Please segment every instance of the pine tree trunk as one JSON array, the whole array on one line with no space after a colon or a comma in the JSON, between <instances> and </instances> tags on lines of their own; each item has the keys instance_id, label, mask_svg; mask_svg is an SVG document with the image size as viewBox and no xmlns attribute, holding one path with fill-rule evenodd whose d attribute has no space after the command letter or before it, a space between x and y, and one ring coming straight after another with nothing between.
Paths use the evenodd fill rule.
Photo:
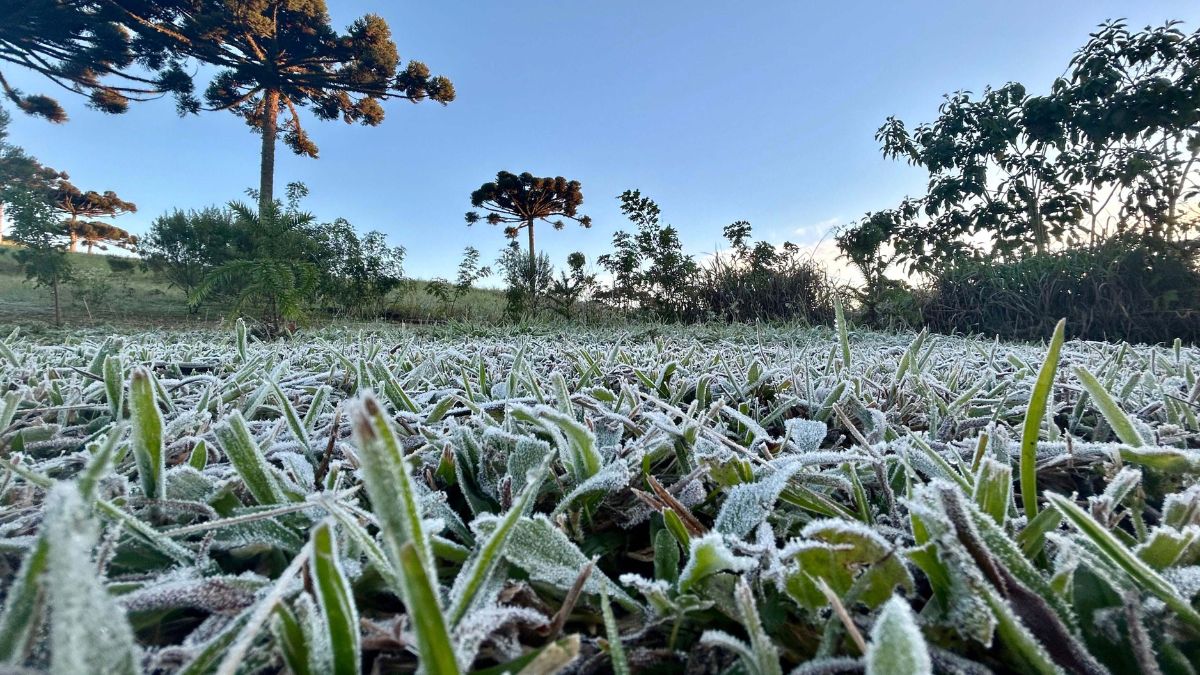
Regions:
<instances>
[{"instance_id":1,"label":"pine tree trunk","mask_svg":"<svg viewBox=\"0 0 1200 675\"><path fill-rule=\"evenodd\" d=\"M68 226L70 240L69 251L73 253L77 251L79 236L76 226L76 220L72 218Z\"/></svg>"},{"instance_id":2,"label":"pine tree trunk","mask_svg":"<svg viewBox=\"0 0 1200 675\"><path fill-rule=\"evenodd\" d=\"M529 250L529 274L530 296L531 301L536 297L536 276L537 264L534 241L534 225L532 220L528 220L526 224Z\"/></svg>"},{"instance_id":3,"label":"pine tree trunk","mask_svg":"<svg viewBox=\"0 0 1200 675\"><path fill-rule=\"evenodd\" d=\"M3 218L4 214L4 203L0 201L0 244L3 244L4 240L4 222Z\"/></svg>"},{"instance_id":4,"label":"pine tree trunk","mask_svg":"<svg viewBox=\"0 0 1200 675\"><path fill-rule=\"evenodd\" d=\"M279 91L269 90L265 92L264 109L264 117L261 131L262 139L259 196L259 206L260 214L265 212L266 208L273 203L273 182L275 163L275 153L278 128L279 98Z\"/></svg>"}]
</instances>

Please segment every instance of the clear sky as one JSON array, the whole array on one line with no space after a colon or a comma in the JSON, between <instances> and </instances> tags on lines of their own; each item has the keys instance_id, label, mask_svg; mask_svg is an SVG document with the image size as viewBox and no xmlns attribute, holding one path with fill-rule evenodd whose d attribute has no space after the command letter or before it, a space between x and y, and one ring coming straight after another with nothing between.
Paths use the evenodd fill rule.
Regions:
<instances>
[{"instance_id":1,"label":"clear sky","mask_svg":"<svg viewBox=\"0 0 1200 675\"><path fill-rule=\"evenodd\" d=\"M320 160L296 157L281 145L277 165L277 191L288 181L303 180L313 192L305 205L324 221L346 216L359 230L380 229L408 249L407 272L417 278L452 274L464 246L476 245L489 260L506 242L499 227L463 224L470 192L501 169L580 179L593 228L538 232L540 245L561 266L569 252L581 249L591 259L607 250L614 230L630 227L618 210L617 194L635 187L660 203L666 221L679 228L686 250L699 255L719 248L724 224L748 219L762 239L814 244L833 227L921 190L925 178L913 168L883 159L872 135L889 114L914 124L932 118L944 92L1021 81L1033 92L1046 90L1093 28L1105 19L1126 17L1134 27L1182 18L1190 31L1200 23L1200 6L1193 0L891 0L887 1L475 0L327 0L339 28L365 12L378 13L389 21L402 57L420 59L455 82L459 99L448 106L390 101L383 126L373 128L310 120L307 128L321 150ZM94 112L66 94L70 122L60 126L14 114L11 139L51 166L67 171L82 189L113 190L139 205L139 212L114 222L142 233L154 217L174 207L195 208L241 198L258 177L258 137L230 113L207 113L180 119L169 100L138 104L121 117ZM33 76L13 72L14 84L31 91L51 91Z\"/></svg>"}]
</instances>

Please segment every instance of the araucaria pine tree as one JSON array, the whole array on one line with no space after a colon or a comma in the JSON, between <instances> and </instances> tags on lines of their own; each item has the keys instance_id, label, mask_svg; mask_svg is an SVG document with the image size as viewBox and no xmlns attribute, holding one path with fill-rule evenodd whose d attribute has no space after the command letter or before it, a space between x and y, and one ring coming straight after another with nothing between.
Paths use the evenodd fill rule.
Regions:
<instances>
[{"instance_id":1,"label":"araucaria pine tree","mask_svg":"<svg viewBox=\"0 0 1200 675\"><path fill-rule=\"evenodd\" d=\"M445 104L455 99L454 87L448 78L430 75L429 68L417 60L403 66L386 20L370 13L353 22L343 34L333 28L324 0L159 0L109 0L124 9L128 24L164 53L214 66L217 71L201 98L186 94L179 99L181 113L225 109L241 117L262 137L259 197L260 212L272 203L276 140L282 131L284 141L295 153L316 158L319 150L302 126L299 110L306 107L316 118L375 126L384 120L383 100L396 98L417 102L428 99Z\"/></svg>"},{"instance_id":2,"label":"araucaria pine tree","mask_svg":"<svg viewBox=\"0 0 1200 675\"><path fill-rule=\"evenodd\" d=\"M111 224L91 220L103 217L113 217L137 211L135 203L124 201L112 191L101 193L90 191L84 192L66 180L64 174L53 190L52 204L64 217L64 223L70 240L69 251L75 252L80 241L84 242L90 253L95 245L107 242L126 248L132 248L136 243L136 238L128 232Z\"/></svg>"},{"instance_id":3,"label":"araucaria pine tree","mask_svg":"<svg viewBox=\"0 0 1200 675\"><path fill-rule=\"evenodd\" d=\"M565 220L571 220L586 228L591 226L591 217L577 214L583 199L580 182L559 177L536 177L527 172L517 175L501 170L494 181L486 183L471 194L472 207L481 209L483 213L473 211L466 213L466 221L469 226L482 220L494 225L505 224L505 235L514 240L523 228L527 232L528 244L530 292L536 295L536 288L533 282L536 278L537 260L535 248L534 222L544 221L561 230L565 227Z\"/></svg>"}]
</instances>

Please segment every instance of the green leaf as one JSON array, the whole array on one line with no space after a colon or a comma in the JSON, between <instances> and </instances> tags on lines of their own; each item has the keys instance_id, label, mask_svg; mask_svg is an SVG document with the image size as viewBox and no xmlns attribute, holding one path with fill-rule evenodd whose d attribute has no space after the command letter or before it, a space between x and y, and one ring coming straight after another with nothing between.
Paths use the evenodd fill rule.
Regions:
<instances>
[{"instance_id":1,"label":"green leaf","mask_svg":"<svg viewBox=\"0 0 1200 675\"><path fill-rule=\"evenodd\" d=\"M343 571L331 523L327 521L315 526L311 533L311 544L313 548L312 569L315 592L327 630L332 651L332 672L338 675L358 675L361 657L360 646L359 619L350 585Z\"/></svg>"},{"instance_id":2,"label":"green leaf","mask_svg":"<svg viewBox=\"0 0 1200 675\"><path fill-rule=\"evenodd\" d=\"M113 420L122 419L124 390L124 381L123 366L120 357L110 355L105 358L103 364L103 377L107 401L109 406L111 416Z\"/></svg>"},{"instance_id":3,"label":"green leaf","mask_svg":"<svg viewBox=\"0 0 1200 675\"><path fill-rule=\"evenodd\" d=\"M132 446L141 486L144 496L148 499L162 499L165 495L165 459L163 443L163 418L156 401L155 389L151 380L152 376L144 367L138 367L133 371L129 385L130 397L129 401L132 421Z\"/></svg>"},{"instance_id":4,"label":"green leaf","mask_svg":"<svg viewBox=\"0 0 1200 675\"><path fill-rule=\"evenodd\" d=\"M449 613L449 624L456 627L475 602L477 594L486 580L500 564L503 551L520 518L524 515L538 491L549 470L550 456L546 456L539 468L529 472L525 488L514 502L506 514L482 543L467 566L463 568L455 582L451 595L454 600Z\"/></svg>"},{"instance_id":5,"label":"green leaf","mask_svg":"<svg viewBox=\"0 0 1200 675\"><path fill-rule=\"evenodd\" d=\"M932 663L926 643L922 635L915 616L907 601L899 596L893 596L883 607L871 630L870 643L866 656L866 671L868 675L920 675L933 673Z\"/></svg>"},{"instance_id":6,"label":"green leaf","mask_svg":"<svg viewBox=\"0 0 1200 675\"><path fill-rule=\"evenodd\" d=\"M1012 499L1012 465L995 461L989 457L985 457L980 464L975 479L973 499L979 508L1001 526L1005 524Z\"/></svg>"},{"instance_id":7,"label":"green leaf","mask_svg":"<svg viewBox=\"0 0 1200 675\"><path fill-rule=\"evenodd\" d=\"M1048 400L1051 396L1061 348L1065 339L1065 319L1061 319L1056 326L1044 361L1039 371L1026 412L1023 426L1020 457L1020 483L1023 506L1028 519L1033 519L1038 513L1038 499L1036 457L1041 426L1046 413Z\"/></svg>"},{"instance_id":8,"label":"green leaf","mask_svg":"<svg viewBox=\"0 0 1200 675\"><path fill-rule=\"evenodd\" d=\"M289 429L308 455L312 456L312 449L307 429L288 398L276 381L271 380L269 384L283 414Z\"/></svg>"},{"instance_id":9,"label":"green leaf","mask_svg":"<svg viewBox=\"0 0 1200 675\"><path fill-rule=\"evenodd\" d=\"M654 539L654 558L655 578L667 582L672 585L676 584L679 577L680 549L675 537L667 528L659 529Z\"/></svg>"},{"instance_id":10,"label":"green leaf","mask_svg":"<svg viewBox=\"0 0 1200 675\"><path fill-rule=\"evenodd\" d=\"M621 635L612 610L607 591L601 591L601 606L608 646L608 650L611 662L612 672L618 675L630 675L631 671L621 640Z\"/></svg>"},{"instance_id":11,"label":"green leaf","mask_svg":"<svg viewBox=\"0 0 1200 675\"><path fill-rule=\"evenodd\" d=\"M282 504L287 500L275 477L272 468L263 456L256 442L251 435L244 419L239 411L234 410L213 428L219 444L254 499L259 504L264 506Z\"/></svg>"},{"instance_id":12,"label":"green leaf","mask_svg":"<svg viewBox=\"0 0 1200 675\"><path fill-rule=\"evenodd\" d=\"M202 471L206 468L208 461L207 443L201 438L194 447L189 457L188 464L198 471Z\"/></svg>"},{"instance_id":13,"label":"green leaf","mask_svg":"<svg viewBox=\"0 0 1200 675\"><path fill-rule=\"evenodd\" d=\"M32 637L40 622L42 598L40 579L47 567L49 544L46 534L40 534L23 561L17 575L7 589L3 610L0 614L0 662L14 666L23 662Z\"/></svg>"},{"instance_id":14,"label":"green leaf","mask_svg":"<svg viewBox=\"0 0 1200 675\"><path fill-rule=\"evenodd\" d=\"M50 672L54 675L74 675L78 673L133 674L139 672L139 658L132 631L123 611L110 596L96 571L92 555L97 538L97 530L76 487L69 483L59 483L52 488L46 503L45 534L50 544L47 560L45 588L50 609Z\"/></svg>"},{"instance_id":15,"label":"green leaf","mask_svg":"<svg viewBox=\"0 0 1200 675\"><path fill-rule=\"evenodd\" d=\"M1137 448L1145 445L1145 441L1138 432L1133 422L1096 378L1084 368L1078 366L1074 372L1087 392L1095 401L1098 408L1113 430L1119 440L1124 444Z\"/></svg>"},{"instance_id":16,"label":"green leaf","mask_svg":"<svg viewBox=\"0 0 1200 675\"><path fill-rule=\"evenodd\" d=\"M425 565L422 561L413 542L409 540L398 547L398 565L407 589L405 604L416 635L420 663L425 672L434 675L456 675L460 672L446 625L445 618L439 605L432 579L427 575Z\"/></svg>"},{"instance_id":17,"label":"green leaf","mask_svg":"<svg viewBox=\"0 0 1200 675\"><path fill-rule=\"evenodd\" d=\"M835 318L835 322L842 354L842 368L848 368L851 364L851 353L849 341L848 327L845 316L842 302L840 296L834 295Z\"/></svg>"},{"instance_id":18,"label":"green leaf","mask_svg":"<svg viewBox=\"0 0 1200 675\"><path fill-rule=\"evenodd\" d=\"M711 532L701 537L691 539L688 561L680 575L678 584L680 592L687 592L701 580L714 574L725 572L733 572L738 573L748 571L757 566L753 559L735 555L726 545L721 534Z\"/></svg>"},{"instance_id":19,"label":"green leaf","mask_svg":"<svg viewBox=\"0 0 1200 675\"><path fill-rule=\"evenodd\" d=\"M1178 595L1174 586L1128 549L1107 529L1069 499L1060 495L1048 493L1047 497L1062 514L1086 537L1090 540L1107 560L1125 571L1142 589L1158 598L1194 629L1200 630L1200 615L1185 598Z\"/></svg>"},{"instance_id":20,"label":"green leaf","mask_svg":"<svg viewBox=\"0 0 1200 675\"><path fill-rule=\"evenodd\" d=\"M312 656L305 631L293 612L286 605L280 604L275 609L271 628L288 671L293 675L314 675L311 666Z\"/></svg>"}]
</instances>

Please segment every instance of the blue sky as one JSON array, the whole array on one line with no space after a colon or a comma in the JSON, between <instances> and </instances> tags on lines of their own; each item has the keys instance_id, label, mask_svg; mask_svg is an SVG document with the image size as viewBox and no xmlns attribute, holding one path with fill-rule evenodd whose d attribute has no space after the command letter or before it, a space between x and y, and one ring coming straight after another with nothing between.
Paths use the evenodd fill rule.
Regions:
<instances>
[{"instance_id":1,"label":"blue sky","mask_svg":"<svg viewBox=\"0 0 1200 675\"><path fill-rule=\"evenodd\" d=\"M917 170L882 158L872 135L889 114L914 124L932 118L943 93L1021 80L1032 92L1046 90L1098 22L1124 17L1137 27L1177 17L1196 29L1200 8L1193 0L1062 0L837 2L666 0L438 0L434 2L328 0L334 21L341 28L363 13L374 12L388 19L403 58L418 58L454 81L459 99L448 106L390 101L383 126L373 128L310 120L307 128L322 150L320 160L296 157L279 147L276 190L288 181L303 180L313 192L305 205L323 220L346 216L359 230L378 229L408 249L407 273L421 278L452 274L464 246L476 245L489 260L506 242L499 227L464 225L470 192L501 169L580 179L592 230L539 231L539 246L561 265L570 251L583 250L590 259L607 250L614 230L630 227L619 212L616 195L633 187L659 202L666 221L679 227L686 250L699 255L719 248L724 224L748 219L761 239L812 244L826 237L830 228L921 190L925 179ZM62 126L15 115L11 139L48 164L65 171L84 189L113 190L139 204L139 212L115 222L142 233L154 217L174 207L195 208L243 197L244 189L257 184L259 142L241 120L226 112L179 118L168 100L135 105L126 115L111 116L92 111L68 95L62 98L72 119ZM34 76L12 71L14 83L28 90L50 91Z\"/></svg>"}]
</instances>

